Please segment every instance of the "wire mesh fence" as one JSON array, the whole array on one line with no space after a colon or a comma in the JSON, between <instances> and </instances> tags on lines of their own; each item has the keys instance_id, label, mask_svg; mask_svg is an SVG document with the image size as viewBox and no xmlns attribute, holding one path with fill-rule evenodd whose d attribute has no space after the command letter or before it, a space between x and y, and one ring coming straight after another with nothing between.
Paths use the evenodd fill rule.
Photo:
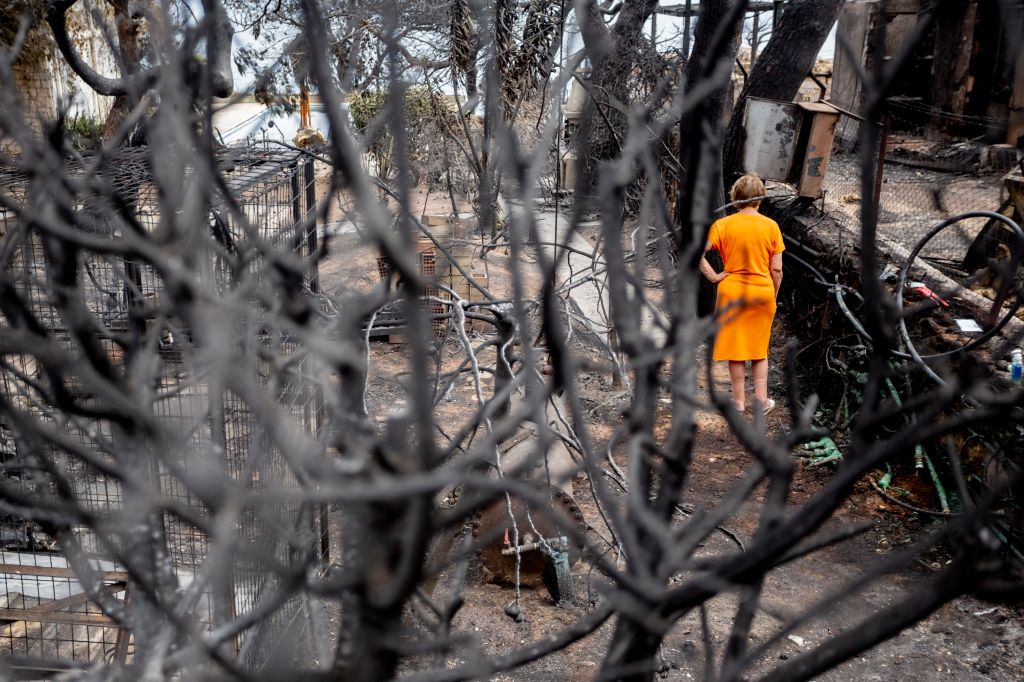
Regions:
<instances>
[{"instance_id":1,"label":"wire mesh fence","mask_svg":"<svg viewBox=\"0 0 1024 682\"><path fill-rule=\"evenodd\" d=\"M880 188L878 227L880 235L897 243L909 250L936 224L952 216L977 210L998 211L1006 206L1007 194L1002 179L1010 167L974 172L949 172L919 168L888 160L883 166ZM824 204L826 213L845 223L859 226L861 206L861 166L856 154L836 153L832 157L824 184ZM925 256L950 263L963 262L970 246L984 225L985 219L967 219L940 239L932 241Z\"/></svg>"},{"instance_id":2,"label":"wire mesh fence","mask_svg":"<svg viewBox=\"0 0 1024 682\"><path fill-rule=\"evenodd\" d=\"M985 146L974 140L930 139L924 135L937 116L953 116L925 108L913 101L895 98L889 101L882 166L874 181L878 190L877 223L880 240L910 252L921 243L917 258L969 287L975 285L968 279L994 258L997 243L1010 244L1013 239L1008 229L997 220L983 216L964 217L954 221L939 233L925 240L930 230L940 223L970 212L988 211L1014 217L1015 208L1007 189L1007 177L1018 165L1016 150L1006 145ZM861 164L858 155L836 149L832 157L824 184L823 209L857 234L861 209Z\"/></svg>"},{"instance_id":3,"label":"wire mesh fence","mask_svg":"<svg viewBox=\"0 0 1024 682\"><path fill-rule=\"evenodd\" d=\"M0 424L0 490L7 501L0 520L0 656L44 662L39 667L56 669L100 661L130 661L134 650L132 633L106 614L81 585L83 569L99 584L103 595L123 604L137 588L119 560L118 536L97 536L95 529L125 509L126 499L119 468L139 460L165 504L160 531L181 598L180 608L199 633L258 609L279 579L267 561L288 563L297 549L316 551L326 532L317 509L292 503L240 508L228 525L230 555L212 558L208 527L214 515L197 482L214 475L245 491L301 486L283 451L243 398L208 380L197 357L203 352L187 322L155 314L168 287L155 264L112 250L78 250L75 282L62 281L59 259L65 256L36 228L19 220L21 206L48 199L34 190L34 178L21 173L16 159L0 163L0 193L5 207L0 245L4 281L24 304L23 316L45 337L74 352L99 352L112 367L124 368L126 347L122 336L135 325L148 329L159 324L159 377L150 407L161 429L161 439L140 440L106 416L66 408L70 401L88 405L89 395L76 395L73 382L61 388L70 395L55 398L46 372L29 353L0 348L0 385L4 402ZM317 295L314 164L294 152L248 146L221 151L228 181L216 192L207 226L223 254L245 254L244 258L211 257L207 264L216 293L247 301L234 325L238 352L264 359L260 380L300 429L317 435L323 420L323 402L299 343L287 330L267 321L266 310L290 297ZM174 216L162 215L147 149L126 149L112 163L100 163L96 186L113 187L120 204L115 210L89 194L76 197L74 226L104 239L114 239L125 230L157 231ZM250 670L265 664L303 607L302 598L295 594L233 640L232 652ZM45 531L38 510L71 501L90 516L57 538ZM265 255L285 250L306 262L302 281L261 281L275 274ZM96 328L85 331L65 299L70 289ZM70 164L73 173L87 174L92 160ZM225 564L230 567L224 579L214 577Z\"/></svg>"},{"instance_id":4,"label":"wire mesh fence","mask_svg":"<svg viewBox=\"0 0 1024 682\"><path fill-rule=\"evenodd\" d=\"M916 113L894 105L888 121L880 171L871 179L877 190L877 247L885 252L881 261L886 270L875 274L895 284L901 270L905 270L904 302L924 307L910 336L944 350L963 349L1016 313L1016 295L1011 295L1014 276L1002 272L1018 242L1010 223L1002 221L999 216L1020 220L1019 210L1011 199L1008 187L1017 164L1016 151L1001 145L986 147L973 141L930 140L921 136L925 122ZM823 187L822 208L855 242L860 234L862 203L862 156L837 150L833 153Z\"/></svg>"}]
</instances>

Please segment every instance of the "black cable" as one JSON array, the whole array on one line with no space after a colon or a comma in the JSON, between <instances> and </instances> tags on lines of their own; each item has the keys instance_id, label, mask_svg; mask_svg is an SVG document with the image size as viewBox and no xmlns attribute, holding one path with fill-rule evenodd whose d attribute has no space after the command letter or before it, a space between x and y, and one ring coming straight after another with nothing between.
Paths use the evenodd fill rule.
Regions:
<instances>
[{"instance_id":1,"label":"black cable","mask_svg":"<svg viewBox=\"0 0 1024 682\"><path fill-rule=\"evenodd\" d=\"M920 366L931 379L940 385L946 385L945 381L928 366L927 362L967 352L980 346L1001 330L1017 312L1021 304L1019 292L1015 300L997 323L962 347L949 351L921 355L917 350L907 330L905 317L900 316L899 329L901 337L909 353L893 350L889 353L900 359L911 360ZM898 309L903 309L903 293L911 265L930 240L950 225L971 218L985 218L1002 222L1014 233L1017 241L1013 262L1019 265L1024 251L1024 230L1013 220L1001 214L989 211L968 211L950 217L938 224L916 243L899 273L896 302ZM849 308L844 297L844 292L852 293L860 297L855 289L837 282L829 283L821 271L805 260L786 250L785 255L808 270L814 277L816 283L830 288L841 311L855 329L869 344L874 340Z\"/></svg>"},{"instance_id":2,"label":"black cable","mask_svg":"<svg viewBox=\"0 0 1024 682\"><path fill-rule=\"evenodd\" d=\"M937 225L918 241L900 271L897 286L896 302L898 309L903 310L903 292L911 266L928 242L945 228L962 220L972 218L985 218L1002 222L1013 232L1017 242L1011 263L1018 267L1024 253L1024 230L1013 220L999 213L988 211L968 211L948 218ZM934 382L944 386L946 382L927 365L926 359L934 360L973 350L985 342L1003 328L1015 314L1021 304L1019 291L1012 304L999 321L983 333L962 347L955 350L921 356L910 338L905 316L899 316L899 331L903 341L914 360Z\"/></svg>"}]
</instances>

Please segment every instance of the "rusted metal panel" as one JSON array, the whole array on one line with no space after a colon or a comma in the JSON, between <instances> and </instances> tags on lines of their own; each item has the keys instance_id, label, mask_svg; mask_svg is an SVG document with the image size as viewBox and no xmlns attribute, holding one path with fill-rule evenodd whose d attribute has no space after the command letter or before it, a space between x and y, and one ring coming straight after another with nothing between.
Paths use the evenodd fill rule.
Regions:
<instances>
[{"instance_id":1,"label":"rusted metal panel","mask_svg":"<svg viewBox=\"0 0 1024 682\"><path fill-rule=\"evenodd\" d=\"M817 103L804 103L800 105L805 117L804 125L809 129L806 145L802 155L802 168L798 182L799 196L817 198L821 196L823 182L826 174L840 114L835 108L824 102Z\"/></svg>"},{"instance_id":2,"label":"rusted metal panel","mask_svg":"<svg viewBox=\"0 0 1024 682\"><path fill-rule=\"evenodd\" d=\"M797 149L803 112L797 104L750 97L747 102L744 111L744 127L746 134L743 158L743 170L757 174L765 179L785 181L789 178Z\"/></svg>"},{"instance_id":3,"label":"rusted metal panel","mask_svg":"<svg viewBox=\"0 0 1024 682\"><path fill-rule=\"evenodd\" d=\"M565 537L569 539L570 565L580 558L582 546L579 540L586 531L586 522L576 502L559 488L553 488L535 479L537 496L550 500L548 504L539 505L512 494L507 498L499 497L475 515L472 521L472 534L476 539L485 582L515 583L517 579L515 529L518 529L520 556L517 581L523 586L534 587L542 584L542 577L547 560L541 552L526 549L544 539L549 542L554 538Z\"/></svg>"},{"instance_id":4,"label":"rusted metal panel","mask_svg":"<svg viewBox=\"0 0 1024 682\"><path fill-rule=\"evenodd\" d=\"M520 562L518 569L520 583L524 585L539 585L549 559L535 549L542 539L549 540L563 536L569 539L569 565L577 559L583 546L580 534L586 531L586 519L573 498L573 479L582 472L560 437L555 437L543 448L537 426L529 424L499 447L503 471L519 471L524 481L536 486L547 503L541 504L512 495L508 498L500 497L475 517L472 532L480 544L480 557L488 580L515 582L516 571L514 533L509 513L510 508L519 532ZM555 432L564 434L563 421L568 413L563 399L553 395L545 404L544 423ZM522 409L529 400L523 396L513 398L513 412Z\"/></svg>"}]
</instances>

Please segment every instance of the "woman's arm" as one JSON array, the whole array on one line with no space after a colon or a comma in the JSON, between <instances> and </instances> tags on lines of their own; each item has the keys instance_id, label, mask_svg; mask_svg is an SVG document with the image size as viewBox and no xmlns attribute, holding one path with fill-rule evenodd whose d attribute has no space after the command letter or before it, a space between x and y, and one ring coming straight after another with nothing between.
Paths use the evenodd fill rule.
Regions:
<instances>
[{"instance_id":1,"label":"woman's arm","mask_svg":"<svg viewBox=\"0 0 1024 682\"><path fill-rule=\"evenodd\" d=\"M770 272L774 288L776 298L777 297L781 286L783 275L783 257L781 252L772 255L770 261Z\"/></svg>"},{"instance_id":2,"label":"woman's arm","mask_svg":"<svg viewBox=\"0 0 1024 682\"><path fill-rule=\"evenodd\" d=\"M726 278L730 273L728 272L716 273L711 265L706 258L707 252L713 249L712 243L708 242L705 247L701 260L699 268L704 277L712 283L717 284Z\"/></svg>"}]
</instances>

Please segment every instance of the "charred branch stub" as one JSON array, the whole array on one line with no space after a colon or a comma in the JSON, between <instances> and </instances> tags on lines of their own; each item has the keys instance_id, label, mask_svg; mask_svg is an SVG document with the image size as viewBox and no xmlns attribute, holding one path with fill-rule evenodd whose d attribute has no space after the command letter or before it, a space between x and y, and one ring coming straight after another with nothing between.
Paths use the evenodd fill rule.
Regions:
<instances>
[{"instance_id":1,"label":"charred branch stub","mask_svg":"<svg viewBox=\"0 0 1024 682\"><path fill-rule=\"evenodd\" d=\"M510 305L496 305L491 307L490 311L494 317L495 338L497 359L495 369L494 393L496 397L507 393L507 397L500 399L494 413L495 419L502 419L506 417L511 409L512 393L511 389L514 376L512 351L512 343L516 335L516 325Z\"/></svg>"}]
</instances>

